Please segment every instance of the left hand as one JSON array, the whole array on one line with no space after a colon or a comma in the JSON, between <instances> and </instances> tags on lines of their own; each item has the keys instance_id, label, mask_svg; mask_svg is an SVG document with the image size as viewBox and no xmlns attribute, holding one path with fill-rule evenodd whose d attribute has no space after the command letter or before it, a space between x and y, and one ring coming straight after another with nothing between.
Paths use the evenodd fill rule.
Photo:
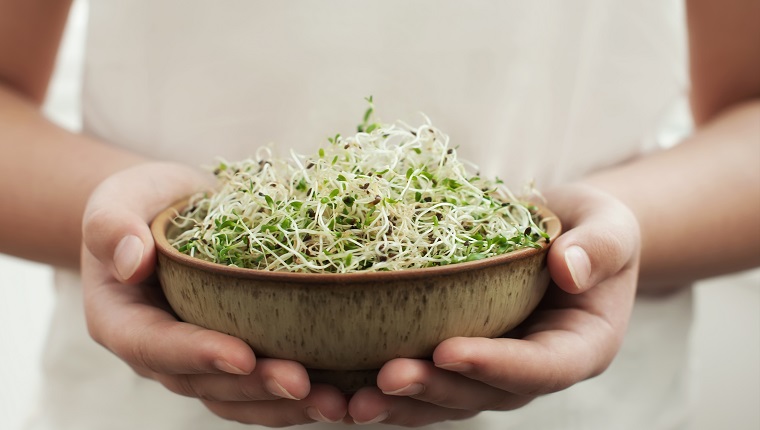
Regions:
<instances>
[{"instance_id":1,"label":"left hand","mask_svg":"<svg viewBox=\"0 0 760 430\"><path fill-rule=\"evenodd\" d=\"M277 427L321 421L334 422L344 418L346 411L346 398L334 387L310 384L307 373L303 366L292 361L257 357L248 345L234 337L177 320L161 291L154 272L156 259L154 243L148 224L158 212L187 195L206 188L206 176L179 164L153 162L134 166L114 174L101 183L90 197L83 222L82 278L86 321L90 336L142 376L159 382L168 390L180 395L196 398L211 412L226 420ZM123 245L129 236L132 242Z\"/></svg>"},{"instance_id":2,"label":"left hand","mask_svg":"<svg viewBox=\"0 0 760 430\"><path fill-rule=\"evenodd\" d=\"M612 361L620 348L634 302L639 264L640 242L639 228L635 217L627 207L612 196L585 184L574 184L561 187L546 193L549 206L561 219L565 233L556 239L549 252L547 262L553 281L539 307L516 331L520 338L451 338L441 343L434 352L432 361L411 359L395 359L383 366L377 379L377 387L364 387L351 398L348 408L349 414L356 423L380 422L405 426L418 426L441 421L467 418L486 410L512 410L524 406L539 395L555 392L602 373Z\"/></svg>"}]
</instances>

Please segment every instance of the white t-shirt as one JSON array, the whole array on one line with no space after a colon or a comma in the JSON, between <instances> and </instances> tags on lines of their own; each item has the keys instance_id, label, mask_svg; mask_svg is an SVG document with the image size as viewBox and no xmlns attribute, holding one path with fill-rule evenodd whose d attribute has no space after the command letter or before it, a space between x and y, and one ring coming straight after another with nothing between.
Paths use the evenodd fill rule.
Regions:
<instances>
[{"instance_id":1,"label":"white t-shirt","mask_svg":"<svg viewBox=\"0 0 760 430\"><path fill-rule=\"evenodd\" d=\"M422 111L459 146L459 155L477 164L484 176L499 176L516 189L532 178L539 189L578 178L587 173L657 149L656 134L667 125L668 113L686 98L686 61L681 4L674 1L456 1L450 0L358 2L354 0L269 2L265 1L95 0L91 2L83 100L85 132L111 143L157 158L209 166L218 155L232 160L252 155L258 147L273 141L283 156L291 149L310 154L331 135L352 133L365 107L364 97L373 94L380 119L420 123ZM691 292L687 289L673 296L638 298L628 336L617 359L603 375L556 394L546 396L515 412L485 412L468 421L434 424L434 429L671 429L683 424L687 415L686 348L691 312ZM76 274L62 271L57 273L58 297L45 357L45 382L38 413L29 425L34 429L235 429L252 427L223 421L207 411L199 401L174 395L157 383L136 376L129 367L88 338L83 317L80 281Z\"/></svg>"}]
</instances>

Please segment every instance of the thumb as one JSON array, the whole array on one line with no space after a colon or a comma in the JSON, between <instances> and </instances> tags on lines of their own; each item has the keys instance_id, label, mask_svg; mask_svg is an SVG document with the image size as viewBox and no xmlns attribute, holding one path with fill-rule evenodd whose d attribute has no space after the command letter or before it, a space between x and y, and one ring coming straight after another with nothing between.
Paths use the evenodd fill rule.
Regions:
<instances>
[{"instance_id":1,"label":"thumb","mask_svg":"<svg viewBox=\"0 0 760 430\"><path fill-rule=\"evenodd\" d=\"M638 260L640 245L640 236L638 222L630 209L612 196L587 186L581 186L565 192L551 207L567 228L566 232L555 240L547 257L547 265L554 281L560 288L569 293L579 293L592 288L602 281L616 274Z\"/></svg>"},{"instance_id":2,"label":"thumb","mask_svg":"<svg viewBox=\"0 0 760 430\"><path fill-rule=\"evenodd\" d=\"M185 166L169 163L147 163L118 172L102 182L91 195L84 213L82 227L84 244L91 254L106 267L117 280L131 284L139 282L150 276L155 265L155 251L153 239L148 224L159 212L178 200L205 188L209 188L209 178L197 171Z\"/></svg>"}]
</instances>

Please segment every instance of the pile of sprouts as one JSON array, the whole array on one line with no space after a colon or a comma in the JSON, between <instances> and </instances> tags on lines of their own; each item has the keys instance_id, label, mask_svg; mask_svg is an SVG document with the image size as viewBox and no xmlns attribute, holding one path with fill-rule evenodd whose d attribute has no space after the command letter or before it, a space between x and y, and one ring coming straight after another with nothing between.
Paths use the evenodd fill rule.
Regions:
<instances>
[{"instance_id":1,"label":"pile of sprouts","mask_svg":"<svg viewBox=\"0 0 760 430\"><path fill-rule=\"evenodd\" d=\"M373 121L372 97L356 134L349 137L335 136L313 156L292 155L291 159L275 159L268 147L261 148L255 158L233 163L220 162L214 172L221 186L216 193L193 196L187 209L174 220L181 232L172 243L179 251L203 260L237 267L275 271L326 273L343 273L359 271L389 271L445 265L481 259L528 247L538 248L550 239L543 229L536 207L516 199L498 178L490 181L471 171L474 167L459 160L446 135L431 125L429 119L417 128L402 123L384 124Z\"/></svg>"}]
</instances>

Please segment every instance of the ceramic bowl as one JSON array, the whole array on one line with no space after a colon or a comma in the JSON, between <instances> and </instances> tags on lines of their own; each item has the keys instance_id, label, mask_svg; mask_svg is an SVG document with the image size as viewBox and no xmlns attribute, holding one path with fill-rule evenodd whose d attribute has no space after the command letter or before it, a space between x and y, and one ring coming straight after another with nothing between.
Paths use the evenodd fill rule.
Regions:
<instances>
[{"instance_id":1,"label":"ceramic bowl","mask_svg":"<svg viewBox=\"0 0 760 430\"><path fill-rule=\"evenodd\" d=\"M344 274L319 274L276 272L237 268L204 261L179 252L166 240L179 233L171 219L187 205L181 202L160 213L151 224L158 255L157 274L164 293L174 311L184 321L241 338L249 344L257 355L298 361L308 369L313 382L328 382L349 393L365 385L374 385L376 372L387 361L398 357L429 358L440 341L457 336L498 337L513 328L526 318L539 303L550 281L545 259L550 244L544 244L542 249L525 249L485 259L431 268L401 270L392 272L363 272ZM545 208L540 208L540 213L547 221L547 230L552 239L560 235L561 226L556 217Z\"/></svg>"}]
</instances>

